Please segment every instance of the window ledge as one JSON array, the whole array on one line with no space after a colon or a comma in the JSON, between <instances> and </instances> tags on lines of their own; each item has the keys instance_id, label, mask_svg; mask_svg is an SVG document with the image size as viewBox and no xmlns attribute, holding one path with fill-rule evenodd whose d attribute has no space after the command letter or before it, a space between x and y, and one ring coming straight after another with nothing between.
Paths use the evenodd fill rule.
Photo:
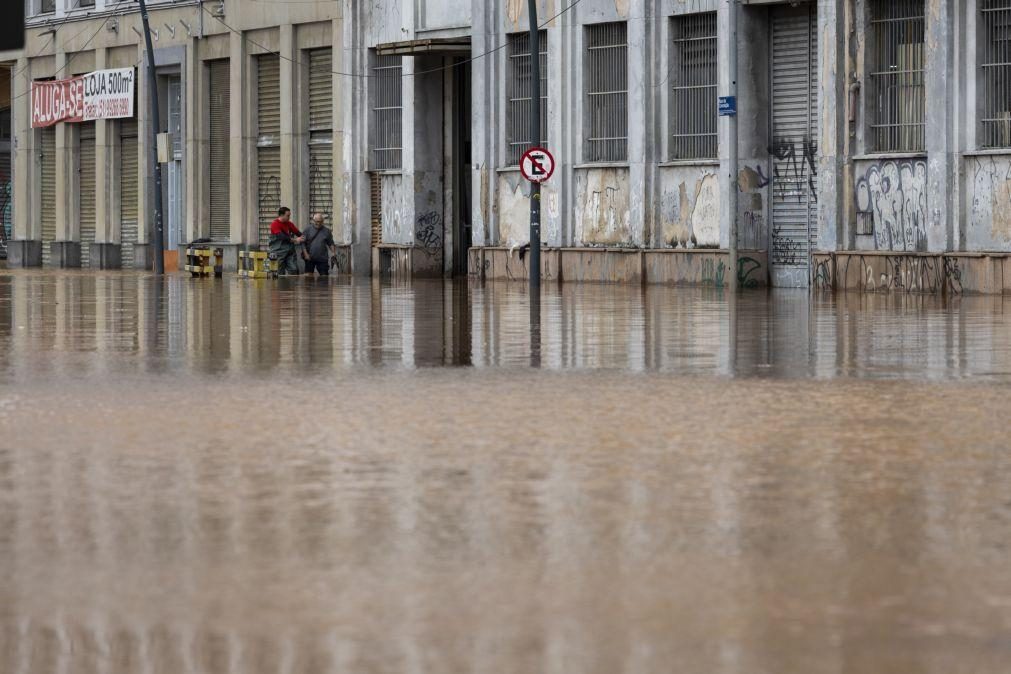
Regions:
<instances>
[{"instance_id":1,"label":"window ledge","mask_svg":"<svg viewBox=\"0 0 1011 674\"><path fill-rule=\"evenodd\" d=\"M708 166L719 166L721 162L717 159L698 159L694 160L674 160L662 161L657 164L660 167L685 167Z\"/></svg>"},{"instance_id":2,"label":"window ledge","mask_svg":"<svg viewBox=\"0 0 1011 674\"><path fill-rule=\"evenodd\" d=\"M372 174L379 175L403 175L404 172L403 169L369 169L365 172Z\"/></svg>"},{"instance_id":3,"label":"window ledge","mask_svg":"<svg viewBox=\"0 0 1011 674\"><path fill-rule=\"evenodd\" d=\"M500 167L496 169L496 173L519 173L521 168L517 165L511 165L513 166Z\"/></svg>"},{"instance_id":4,"label":"window ledge","mask_svg":"<svg viewBox=\"0 0 1011 674\"><path fill-rule=\"evenodd\" d=\"M984 149L966 151L962 153L962 157L987 156L1007 156L1011 155L1011 147L1006 148Z\"/></svg>"},{"instance_id":5,"label":"window ledge","mask_svg":"<svg viewBox=\"0 0 1011 674\"><path fill-rule=\"evenodd\" d=\"M893 153L884 152L880 153L869 153L853 156L852 161L880 160L895 159L927 159L927 152L895 152Z\"/></svg>"},{"instance_id":6,"label":"window ledge","mask_svg":"<svg viewBox=\"0 0 1011 674\"><path fill-rule=\"evenodd\" d=\"M596 162L594 163L583 163L574 165L573 168L578 170L583 169L596 169L619 168L629 169L630 165L629 162Z\"/></svg>"}]
</instances>

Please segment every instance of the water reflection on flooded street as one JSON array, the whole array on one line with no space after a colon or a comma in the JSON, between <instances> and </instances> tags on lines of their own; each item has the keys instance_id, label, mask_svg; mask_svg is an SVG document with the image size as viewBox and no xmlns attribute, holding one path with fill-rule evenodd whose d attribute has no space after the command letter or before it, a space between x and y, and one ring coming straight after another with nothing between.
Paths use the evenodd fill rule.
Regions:
<instances>
[{"instance_id":1,"label":"water reflection on flooded street","mask_svg":"<svg viewBox=\"0 0 1011 674\"><path fill-rule=\"evenodd\" d=\"M746 293L737 300L735 322L719 290L581 285L544 287L540 351L531 348L528 296L524 285L210 280L125 274L1 272L0 291L0 673L524 672L814 674L1005 674L1011 670L1011 454L1007 437L1011 387L1011 322L1000 297L825 296L803 292Z\"/></svg>"}]
</instances>

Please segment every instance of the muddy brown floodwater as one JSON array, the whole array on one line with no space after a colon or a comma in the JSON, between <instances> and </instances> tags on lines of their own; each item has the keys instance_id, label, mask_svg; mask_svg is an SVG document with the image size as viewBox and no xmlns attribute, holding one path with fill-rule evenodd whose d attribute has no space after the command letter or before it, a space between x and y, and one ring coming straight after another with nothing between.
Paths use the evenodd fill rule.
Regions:
<instances>
[{"instance_id":1,"label":"muddy brown floodwater","mask_svg":"<svg viewBox=\"0 0 1011 674\"><path fill-rule=\"evenodd\" d=\"M731 312L719 290L587 286L545 287L540 348L532 351L526 290L520 285L209 280L114 273L0 272L0 671L4 674L168 674L365 673L1006 674L1011 671L1011 323L1008 299L832 296L803 292L745 293Z\"/></svg>"}]
</instances>

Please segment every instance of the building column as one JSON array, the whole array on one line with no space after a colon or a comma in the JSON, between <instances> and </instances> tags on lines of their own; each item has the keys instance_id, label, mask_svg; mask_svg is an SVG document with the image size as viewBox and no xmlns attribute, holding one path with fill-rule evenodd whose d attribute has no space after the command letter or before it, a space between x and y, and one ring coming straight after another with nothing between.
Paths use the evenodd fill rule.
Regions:
<instances>
[{"instance_id":1,"label":"building column","mask_svg":"<svg viewBox=\"0 0 1011 674\"><path fill-rule=\"evenodd\" d=\"M927 164L927 204L926 223L927 251L938 252L956 250L954 225L958 215L956 207L961 189L956 178L959 159L949 121L954 114L955 84L955 3L948 0L926 0L925 64L926 136Z\"/></svg>"},{"instance_id":2,"label":"building column","mask_svg":"<svg viewBox=\"0 0 1011 674\"><path fill-rule=\"evenodd\" d=\"M650 13L647 0L633 0L629 7L627 24L628 86L627 152L629 171L629 203L630 233L633 245L639 247L648 246L648 226L652 219L650 211L645 207L647 203L647 161L653 162L653 154L647 147L647 138L653 134L647 134L648 110L656 90L651 81L652 69L649 62L652 53L647 40L648 29L646 16Z\"/></svg>"},{"instance_id":3,"label":"building column","mask_svg":"<svg viewBox=\"0 0 1011 674\"><path fill-rule=\"evenodd\" d=\"M342 164L344 137L342 110L342 101L345 95L346 77L335 74L332 77L332 154L331 158L332 174L332 203L334 204L331 223L335 241L339 244L362 245L369 246L371 237L369 228L357 234L366 234L364 239L355 235L350 222L344 217L345 207L345 192L344 183L337 168ZM344 71L343 26L342 14L332 20L332 68L335 73Z\"/></svg>"},{"instance_id":4,"label":"building column","mask_svg":"<svg viewBox=\"0 0 1011 674\"><path fill-rule=\"evenodd\" d=\"M819 116L820 136L818 140L818 249L822 251L837 251L843 244L848 222L845 196L854 193L846 187L850 184L846 170L846 135L848 131L848 91L845 44L847 33L844 0L821 0L817 12L819 44Z\"/></svg>"},{"instance_id":5,"label":"building column","mask_svg":"<svg viewBox=\"0 0 1011 674\"><path fill-rule=\"evenodd\" d=\"M366 79L355 77L344 83L340 117L342 133L341 152L340 170L342 174L344 200L341 209L345 227L358 234L357 244L352 247L352 270L355 275L371 275L371 201L370 176L367 172L368 142L368 99L369 89ZM361 28L365 22L363 14L367 11L358 4L348 1L344 6L340 52L343 72L368 73L368 49L361 44L367 32Z\"/></svg>"},{"instance_id":6,"label":"building column","mask_svg":"<svg viewBox=\"0 0 1011 674\"><path fill-rule=\"evenodd\" d=\"M281 175L281 203L292 208L301 203L299 192L302 182L301 178L306 144L301 102L302 84L301 86L302 70L296 62L301 62L295 42L295 33L293 24L281 25L279 39L280 69L280 83Z\"/></svg>"},{"instance_id":7,"label":"building column","mask_svg":"<svg viewBox=\"0 0 1011 674\"><path fill-rule=\"evenodd\" d=\"M250 80L250 59L243 36L232 32L230 36L230 152L230 243L239 246L258 241L257 222L252 215L255 190L253 152L256 140L252 137L253 119L256 110L254 89ZM234 260L228 260L233 256L226 253L226 268L237 268L237 254Z\"/></svg>"},{"instance_id":8,"label":"building column","mask_svg":"<svg viewBox=\"0 0 1011 674\"><path fill-rule=\"evenodd\" d=\"M185 167L186 221L185 226L186 238L189 242L209 235L207 148L208 112L206 102L206 85L204 81L205 66L199 57L199 37L190 38L185 64L184 95L185 114L184 118L185 148L184 157Z\"/></svg>"},{"instance_id":9,"label":"building column","mask_svg":"<svg viewBox=\"0 0 1011 674\"><path fill-rule=\"evenodd\" d=\"M31 127L31 101L30 90L32 74L28 59L23 56L17 60L15 72L20 74L12 78L11 89L14 150L13 225L12 240L8 244L8 265L12 267L37 267L42 265L40 177L40 165L37 154L36 139L38 132Z\"/></svg>"},{"instance_id":10,"label":"building column","mask_svg":"<svg viewBox=\"0 0 1011 674\"><path fill-rule=\"evenodd\" d=\"M151 242L151 232L153 228L154 186L154 178L151 170L154 148L151 147L151 113L148 88L151 84L148 74L146 51L143 44L138 44L137 51L138 56L136 112L137 126L138 193L137 240L134 247L135 268L150 269L153 264L153 252Z\"/></svg>"},{"instance_id":11,"label":"building column","mask_svg":"<svg viewBox=\"0 0 1011 674\"><path fill-rule=\"evenodd\" d=\"M496 147L499 130L498 123L499 117L498 108L504 90L502 81L496 75L501 56L497 53L472 62L472 102L474 113L472 120L472 161L473 165L472 202L472 244L476 246L489 245L497 241L495 218L496 185L498 180ZM473 3L471 54L482 54L491 51L498 29L496 3L480 3Z\"/></svg>"},{"instance_id":12,"label":"building column","mask_svg":"<svg viewBox=\"0 0 1011 674\"><path fill-rule=\"evenodd\" d=\"M75 159L75 150L76 128L71 124L61 122L56 125L56 156L55 165L56 187L56 225L55 240L52 244L51 265L61 268L75 268L81 265L78 197L79 193L79 174ZM57 72L63 72L67 63L67 52L58 51L55 59ZM43 203L42 208L48 207Z\"/></svg>"},{"instance_id":13,"label":"building column","mask_svg":"<svg viewBox=\"0 0 1011 674\"><path fill-rule=\"evenodd\" d=\"M102 269L119 268L121 264L119 240L121 231L120 222L119 168L117 163L119 140L119 122L114 120L97 120L95 124L96 136L96 240L90 252L91 266ZM107 68L108 49L104 48L95 48L95 70L101 70Z\"/></svg>"}]
</instances>

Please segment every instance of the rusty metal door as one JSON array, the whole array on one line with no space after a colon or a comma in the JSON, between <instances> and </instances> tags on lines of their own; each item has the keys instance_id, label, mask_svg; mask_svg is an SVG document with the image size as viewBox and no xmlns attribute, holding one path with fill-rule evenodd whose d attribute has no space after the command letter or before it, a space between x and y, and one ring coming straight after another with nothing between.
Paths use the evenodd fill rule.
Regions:
<instances>
[{"instance_id":1,"label":"rusty metal door","mask_svg":"<svg viewBox=\"0 0 1011 674\"><path fill-rule=\"evenodd\" d=\"M809 284L809 260L817 234L817 147L818 131L817 28L816 5L812 2L793 7L777 6L771 10L771 143L769 148L772 173L771 186L771 217L769 250L773 285L805 287Z\"/></svg>"}]
</instances>

